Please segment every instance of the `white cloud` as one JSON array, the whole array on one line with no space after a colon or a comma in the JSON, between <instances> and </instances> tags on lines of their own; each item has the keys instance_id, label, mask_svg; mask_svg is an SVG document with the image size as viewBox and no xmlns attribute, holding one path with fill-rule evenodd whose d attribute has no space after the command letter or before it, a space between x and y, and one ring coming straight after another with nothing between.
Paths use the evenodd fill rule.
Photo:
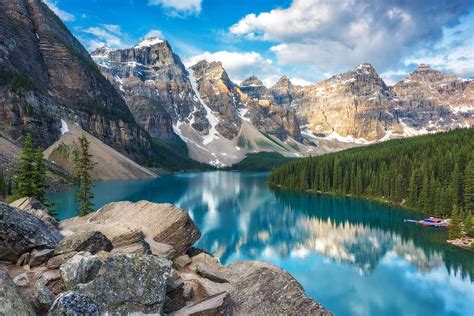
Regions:
<instances>
[{"instance_id":1,"label":"white cloud","mask_svg":"<svg viewBox=\"0 0 474 316\"><path fill-rule=\"evenodd\" d=\"M206 52L196 55L184 60L184 64L188 67L192 66L201 60L205 60L209 62L216 61L220 61L232 80L238 84L252 75L262 76L259 78L267 85L274 83L280 77L275 74L280 73L280 70L272 64L272 60L265 58L260 54L256 52L239 52L219 51L214 53Z\"/></svg>"},{"instance_id":2,"label":"white cloud","mask_svg":"<svg viewBox=\"0 0 474 316\"><path fill-rule=\"evenodd\" d=\"M449 28L443 28L443 39L438 42L430 49L426 49L418 51L404 60L405 65L424 63L428 64L437 69L447 71L455 74L461 77L474 77L474 37L471 32L474 28L474 12L469 15L461 19L460 25Z\"/></svg>"},{"instance_id":3,"label":"white cloud","mask_svg":"<svg viewBox=\"0 0 474 316\"><path fill-rule=\"evenodd\" d=\"M123 39L128 37L121 31L121 27L119 25L107 24L101 24L103 25L82 29L78 29L82 32L93 36L93 39L86 40L86 45L90 51L100 47L105 46L112 48L123 48L129 45L123 41L125 40Z\"/></svg>"},{"instance_id":4,"label":"white cloud","mask_svg":"<svg viewBox=\"0 0 474 316\"><path fill-rule=\"evenodd\" d=\"M202 0L148 0L149 5L158 5L163 7L167 11L169 15L178 17L182 17L195 14L197 15L201 12L201 8Z\"/></svg>"},{"instance_id":5,"label":"white cloud","mask_svg":"<svg viewBox=\"0 0 474 316\"><path fill-rule=\"evenodd\" d=\"M309 81L302 78L295 77L291 77L290 80L292 84L302 86L307 86L312 84L313 83Z\"/></svg>"},{"instance_id":6,"label":"white cloud","mask_svg":"<svg viewBox=\"0 0 474 316\"><path fill-rule=\"evenodd\" d=\"M51 0L43 0L44 3L57 15L64 21L68 22L73 21L75 20L75 16L72 14L60 9L57 5L57 1Z\"/></svg>"},{"instance_id":7,"label":"white cloud","mask_svg":"<svg viewBox=\"0 0 474 316\"><path fill-rule=\"evenodd\" d=\"M162 40L166 39L165 38L163 34L160 30L156 29L152 29L144 36L145 40L147 38L157 38Z\"/></svg>"},{"instance_id":8,"label":"white cloud","mask_svg":"<svg viewBox=\"0 0 474 316\"><path fill-rule=\"evenodd\" d=\"M369 62L381 71L387 71L402 64L405 57L422 48L429 48L443 36L443 25L458 23L458 19L466 13L469 7L464 0L453 0L448 3L441 1L422 0L415 2L401 2L393 0L384 1L370 0L344 0L338 1L316 0L293 0L289 8L280 8L258 14L249 14L228 29L230 34L248 39L275 43L271 49L280 65L290 66L299 65L313 65L318 72L332 74L347 70L362 62Z\"/></svg>"}]
</instances>

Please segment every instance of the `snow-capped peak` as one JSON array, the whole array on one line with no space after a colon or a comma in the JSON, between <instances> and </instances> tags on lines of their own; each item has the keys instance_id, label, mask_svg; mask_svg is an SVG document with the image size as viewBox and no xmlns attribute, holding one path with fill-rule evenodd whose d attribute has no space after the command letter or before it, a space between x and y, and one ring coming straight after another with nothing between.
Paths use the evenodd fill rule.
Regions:
<instances>
[{"instance_id":1,"label":"snow-capped peak","mask_svg":"<svg viewBox=\"0 0 474 316\"><path fill-rule=\"evenodd\" d=\"M143 40L134 47L134 48L138 48L149 47L163 42L163 40L158 37L150 37Z\"/></svg>"}]
</instances>

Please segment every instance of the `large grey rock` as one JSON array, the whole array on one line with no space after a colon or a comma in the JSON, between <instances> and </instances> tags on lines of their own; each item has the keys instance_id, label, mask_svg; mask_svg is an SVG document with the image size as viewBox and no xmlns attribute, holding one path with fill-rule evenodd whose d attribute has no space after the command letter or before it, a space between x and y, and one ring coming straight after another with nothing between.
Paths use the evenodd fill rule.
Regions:
<instances>
[{"instance_id":1,"label":"large grey rock","mask_svg":"<svg viewBox=\"0 0 474 316\"><path fill-rule=\"evenodd\" d=\"M10 277L7 271L0 267L0 315L35 315L33 308L22 296Z\"/></svg>"},{"instance_id":2,"label":"large grey rock","mask_svg":"<svg viewBox=\"0 0 474 316\"><path fill-rule=\"evenodd\" d=\"M33 296L36 302L36 305L40 311L41 312L43 313L48 311L51 307L55 299L54 295L51 291L43 282L39 281L37 281L34 286L33 292Z\"/></svg>"},{"instance_id":3,"label":"large grey rock","mask_svg":"<svg viewBox=\"0 0 474 316\"><path fill-rule=\"evenodd\" d=\"M57 269L69 259L73 257L73 256L77 254L77 252L68 252L63 254L57 255L49 259L47 263L47 267L51 269Z\"/></svg>"},{"instance_id":4,"label":"large grey rock","mask_svg":"<svg viewBox=\"0 0 474 316\"><path fill-rule=\"evenodd\" d=\"M228 293L227 292L216 294L209 297L190 306L185 307L171 314L175 316L194 315L231 315L232 311L231 306L232 302Z\"/></svg>"},{"instance_id":5,"label":"large grey rock","mask_svg":"<svg viewBox=\"0 0 474 316\"><path fill-rule=\"evenodd\" d=\"M151 254L168 259L172 259L176 257L176 251L173 246L166 244L157 242L149 238L145 238L145 241L149 246Z\"/></svg>"},{"instance_id":6,"label":"large grey rock","mask_svg":"<svg viewBox=\"0 0 474 316\"><path fill-rule=\"evenodd\" d=\"M32 269L32 267L36 267L46 262L52 257L54 253L54 249L49 249L37 250L35 249L31 252L30 257L29 265Z\"/></svg>"},{"instance_id":7,"label":"large grey rock","mask_svg":"<svg viewBox=\"0 0 474 316\"><path fill-rule=\"evenodd\" d=\"M171 264L168 260L149 255L129 254L111 254L101 268L98 273L92 281L86 284L79 284L78 290L94 299L99 304L102 313L107 312L113 314L142 313L161 313L165 301L166 289L168 281L170 277Z\"/></svg>"},{"instance_id":8,"label":"large grey rock","mask_svg":"<svg viewBox=\"0 0 474 316\"><path fill-rule=\"evenodd\" d=\"M55 269L53 270L47 270L42 273L39 277L37 281L38 282L46 286L54 295L58 295L60 293L66 291L64 284L64 282L61 276L59 269Z\"/></svg>"},{"instance_id":9,"label":"large grey rock","mask_svg":"<svg viewBox=\"0 0 474 316\"><path fill-rule=\"evenodd\" d=\"M175 264L177 267L177 268L181 269L188 265L192 262L191 258L186 254L180 256L175 259Z\"/></svg>"},{"instance_id":10,"label":"large grey rock","mask_svg":"<svg viewBox=\"0 0 474 316\"><path fill-rule=\"evenodd\" d=\"M204 277L214 282L219 283L229 283L225 276L224 276L217 271L204 265L200 264L198 265L197 266L197 273L203 277Z\"/></svg>"},{"instance_id":11,"label":"large grey rock","mask_svg":"<svg viewBox=\"0 0 474 316\"><path fill-rule=\"evenodd\" d=\"M5 260L15 262L19 259L21 255L34 249L55 248L62 237L58 230L53 226L41 220L35 216L23 210L8 205L4 203L0 202L0 260Z\"/></svg>"},{"instance_id":12,"label":"large grey rock","mask_svg":"<svg viewBox=\"0 0 474 316\"><path fill-rule=\"evenodd\" d=\"M22 266L28 264L30 259L30 253L27 252L27 253L22 254L18 260L17 261L16 265L18 266Z\"/></svg>"},{"instance_id":13,"label":"large grey rock","mask_svg":"<svg viewBox=\"0 0 474 316\"><path fill-rule=\"evenodd\" d=\"M20 287L24 287L28 285L29 285L30 281L29 277L27 273L22 273L13 278L13 282L14 282L16 286Z\"/></svg>"},{"instance_id":14,"label":"large grey rock","mask_svg":"<svg viewBox=\"0 0 474 316\"><path fill-rule=\"evenodd\" d=\"M59 295L55 300L51 308L48 313L49 316L65 316L63 315L78 316L86 315L89 316L99 316L99 308L97 304L89 297L83 294L76 292L64 292Z\"/></svg>"},{"instance_id":15,"label":"large grey rock","mask_svg":"<svg viewBox=\"0 0 474 316\"><path fill-rule=\"evenodd\" d=\"M273 265L256 261L240 261L227 266L233 275L232 280L232 288L229 292L232 302L232 307L233 313L241 315L249 314L264 315L286 315L290 314L297 315L333 315L315 301L307 297L301 285L287 272Z\"/></svg>"},{"instance_id":16,"label":"large grey rock","mask_svg":"<svg viewBox=\"0 0 474 316\"><path fill-rule=\"evenodd\" d=\"M101 259L96 255L92 255L87 252L79 252L60 266L60 270L63 281L65 286L67 290L75 290L78 284L85 283L91 281L95 277L99 270L102 265Z\"/></svg>"},{"instance_id":17,"label":"large grey rock","mask_svg":"<svg viewBox=\"0 0 474 316\"><path fill-rule=\"evenodd\" d=\"M113 247L112 243L105 235L98 231L87 231L85 232L79 232L69 236L66 236L59 244L55 251L55 255L63 254L69 252L77 252L84 251L93 254L103 250L109 252L111 251Z\"/></svg>"},{"instance_id":18,"label":"large grey rock","mask_svg":"<svg viewBox=\"0 0 474 316\"><path fill-rule=\"evenodd\" d=\"M8 205L19 208L24 210L29 213L50 224L56 227L60 224L54 217L50 216L47 208L40 202L34 198L28 197L24 197L16 200Z\"/></svg>"},{"instance_id":19,"label":"large grey rock","mask_svg":"<svg viewBox=\"0 0 474 316\"><path fill-rule=\"evenodd\" d=\"M136 203L128 202L117 202L108 204L104 206L96 212L83 217L78 217L61 222L60 226L65 232L69 233L89 231L100 231L110 239L115 247L119 245L124 245L127 239L137 235L141 230L146 238L173 246L178 254L184 253L200 236L200 231L186 212L170 204L159 204L146 201L140 201ZM134 239L133 243L138 242Z\"/></svg>"}]
</instances>

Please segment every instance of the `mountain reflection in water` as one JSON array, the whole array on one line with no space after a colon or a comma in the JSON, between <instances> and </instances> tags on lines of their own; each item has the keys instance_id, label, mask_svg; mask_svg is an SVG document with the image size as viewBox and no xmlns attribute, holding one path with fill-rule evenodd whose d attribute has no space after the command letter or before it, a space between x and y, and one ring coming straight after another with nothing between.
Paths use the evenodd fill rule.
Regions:
<instances>
[{"instance_id":1,"label":"mountain reflection in water","mask_svg":"<svg viewBox=\"0 0 474 316\"><path fill-rule=\"evenodd\" d=\"M97 183L95 190L97 207L112 201L125 200L137 201L144 200L173 203L187 211L202 231L202 236L197 246L212 252L225 264L242 259L264 260L278 265L292 273L304 287L308 294L337 314L383 315L446 315L467 315L474 310L474 253L445 244L447 235L446 231L404 224L403 218L422 219L422 215L379 204L356 199L289 192L269 188L266 183L267 174L219 172L164 175L158 179L134 181L120 181ZM63 218L73 216L75 207L74 191L49 195L57 204Z\"/></svg>"}]
</instances>

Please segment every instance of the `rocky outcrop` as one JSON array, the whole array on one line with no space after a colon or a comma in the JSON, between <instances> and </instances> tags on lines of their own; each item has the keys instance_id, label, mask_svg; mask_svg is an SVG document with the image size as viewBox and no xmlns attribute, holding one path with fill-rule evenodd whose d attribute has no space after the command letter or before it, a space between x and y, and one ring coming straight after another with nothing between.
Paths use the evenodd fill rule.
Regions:
<instances>
[{"instance_id":1,"label":"rocky outcrop","mask_svg":"<svg viewBox=\"0 0 474 316\"><path fill-rule=\"evenodd\" d=\"M78 252L82 251L87 252L94 254L100 251L105 251L110 252L113 247L112 243L105 235L98 231L87 231L85 232L81 232L73 235L67 236L62 240L60 242L54 252L55 255L59 255L71 252Z\"/></svg>"},{"instance_id":2,"label":"rocky outcrop","mask_svg":"<svg viewBox=\"0 0 474 316\"><path fill-rule=\"evenodd\" d=\"M19 259L22 254L33 250L54 249L62 238L58 230L53 226L41 220L37 217L25 211L18 208L12 207L4 203L0 202L0 260L5 260L15 262Z\"/></svg>"},{"instance_id":3,"label":"rocky outcrop","mask_svg":"<svg viewBox=\"0 0 474 316\"><path fill-rule=\"evenodd\" d=\"M83 294L76 292L64 292L59 295L55 300L51 308L47 314L51 316L74 315L82 315L99 316L99 308L97 304L89 297Z\"/></svg>"},{"instance_id":4,"label":"rocky outcrop","mask_svg":"<svg viewBox=\"0 0 474 316\"><path fill-rule=\"evenodd\" d=\"M472 126L474 123L474 81L460 78L433 69L427 65L421 64L414 72L394 85L391 89L394 97L398 101L399 107L396 111L403 124L427 131L447 130L461 126Z\"/></svg>"},{"instance_id":5,"label":"rocky outcrop","mask_svg":"<svg viewBox=\"0 0 474 316\"><path fill-rule=\"evenodd\" d=\"M153 313L160 314L163 308L165 299L167 282L170 277L171 261L153 256L149 256L133 254L113 254L104 262L97 275L91 282L79 285L79 292L84 293L89 296L97 302L102 313L107 312L113 314L126 314L138 312L148 314Z\"/></svg>"},{"instance_id":6,"label":"rocky outcrop","mask_svg":"<svg viewBox=\"0 0 474 316\"><path fill-rule=\"evenodd\" d=\"M39 266L25 268L11 264L0 264L8 269L15 282L0 267L0 306L10 310L17 308L25 314L43 314L49 309L48 315L151 314L197 315L295 314L330 315L327 311L317 303L307 297L299 283L286 272L272 265L259 262L239 262L226 267L210 254L189 246L199 237L199 231L184 211L170 205L142 201L137 203L123 202L109 204L93 214L63 222L60 226L67 236L55 249L33 250L30 258L37 258ZM132 249L141 242L149 246L146 253L141 247L140 253L125 253L120 251ZM8 207L23 213L40 222L38 218L21 210ZM98 251L95 255L85 251L75 252L84 249ZM45 258L54 253L58 254L45 263ZM15 283L26 296L23 300ZM176 258L175 254L187 253ZM162 244L163 239L170 244ZM109 252L111 243L114 248ZM166 258L175 258L172 262ZM5 295L4 288L9 291Z\"/></svg>"},{"instance_id":7,"label":"rocky outcrop","mask_svg":"<svg viewBox=\"0 0 474 316\"><path fill-rule=\"evenodd\" d=\"M22 296L10 277L7 271L0 267L0 314L5 315L36 315L30 303Z\"/></svg>"},{"instance_id":8,"label":"rocky outcrop","mask_svg":"<svg viewBox=\"0 0 474 316\"><path fill-rule=\"evenodd\" d=\"M174 141L177 137L173 130L173 123L186 120L200 105L194 93L185 68L180 59L172 50L168 42L154 38L150 38L131 48L114 50L106 48L101 48L95 51L91 55L107 78L115 85L118 91L122 94L135 118L151 135L166 141Z\"/></svg>"},{"instance_id":9,"label":"rocky outcrop","mask_svg":"<svg viewBox=\"0 0 474 316\"><path fill-rule=\"evenodd\" d=\"M58 221L53 217L49 215L48 210L42 203L35 199L30 197L25 197L17 200L11 203L10 202L10 206L16 207L22 209L27 212L52 225L56 227L59 225Z\"/></svg>"},{"instance_id":10,"label":"rocky outcrop","mask_svg":"<svg viewBox=\"0 0 474 316\"><path fill-rule=\"evenodd\" d=\"M144 236L158 242L172 245L178 254L184 253L200 236L199 230L186 212L169 204L158 204L146 201L141 201L136 203L126 202L121 202L111 203L104 206L96 212L83 217L78 217L62 222L60 226L65 232L65 234L89 231L99 231L109 238L114 246L135 243L140 240L140 232L143 232Z\"/></svg>"},{"instance_id":11,"label":"rocky outcrop","mask_svg":"<svg viewBox=\"0 0 474 316\"><path fill-rule=\"evenodd\" d=\"M256 100L263 99L266 97L268 91L262 81L255 76L252 76L241 82L240 87L241 91L246 94L251 98Z\"/></svg>"},{"instance_id":12,"label":"rocky outcrop","mask_svg":"<svg viewBox=\"0 0 474 316\"><path fill-rule=\"evenodd\" d=\"M275 266L261 262L249 261L241 261L231 264L228 268L234 276L233 288L229 292L232 302L232 309L234 313L239 315L250 314L268 315L272 314L279 315L297 314L318 315L332 315L319 304L305 295L302 287L291 275Z\"/></svg>"},{"instance_id":13,"label":"rocky outcrop","mask_svg":"<svg viewBox=\"0 0 474 316\"><path fill-rule=\"evenodd\" d=\"M196 88L201 98L217 118L218 121L215 127L218 133L228 139L232 139L237 136L239 131L241 122L237 110L242 104L242 93L237 85L232 82L220 62L208 62L204 60L191 67L196 83Z\"/></svg>"},{"instance_id":14,"label":"rocky outcrop","mask_svg":"<svg viewBox=\"0 0 474 316\"><path fill-rule=\"evenodd\" d=\"M299 89L292 84L290 80L287 76L282 76L268 91L268 96L274 103L279 105L284 108L289 108L292 104L293 99L295 95Z\"/></svg>"},{"instance_id":15,"label":"rocky outcrop","mask_svg":"<svg viewBox=\"0 0 474 316\"><path fill-rule=\"evenodd\" d=\"M87 252L80 252L75 255L60 266L60 270L62 279L67 290L75 290L79 284L85 283L89 282L94 279L102 265L102 260L96 255L92 255Z\"/></svg>"},{"instance_id":16,"label":"rocky outcrop","mask_svg":"<svg viewBox=\"0 0 474 316\"><path fill-rule=\"evenodd\" d=\"M147 134L136 123L124 101L111 84L103 77L86 50L74 37L58 17L40 0L14 0L0 2L0 124L2 133L9 139L20 145L23 132L29 132L37 144L45 148L52 144L60 135L61 118L68 118L78 124L84 129L122 153L137 160L144 161L150 146Z\"/></svg>"}]
</instances>

